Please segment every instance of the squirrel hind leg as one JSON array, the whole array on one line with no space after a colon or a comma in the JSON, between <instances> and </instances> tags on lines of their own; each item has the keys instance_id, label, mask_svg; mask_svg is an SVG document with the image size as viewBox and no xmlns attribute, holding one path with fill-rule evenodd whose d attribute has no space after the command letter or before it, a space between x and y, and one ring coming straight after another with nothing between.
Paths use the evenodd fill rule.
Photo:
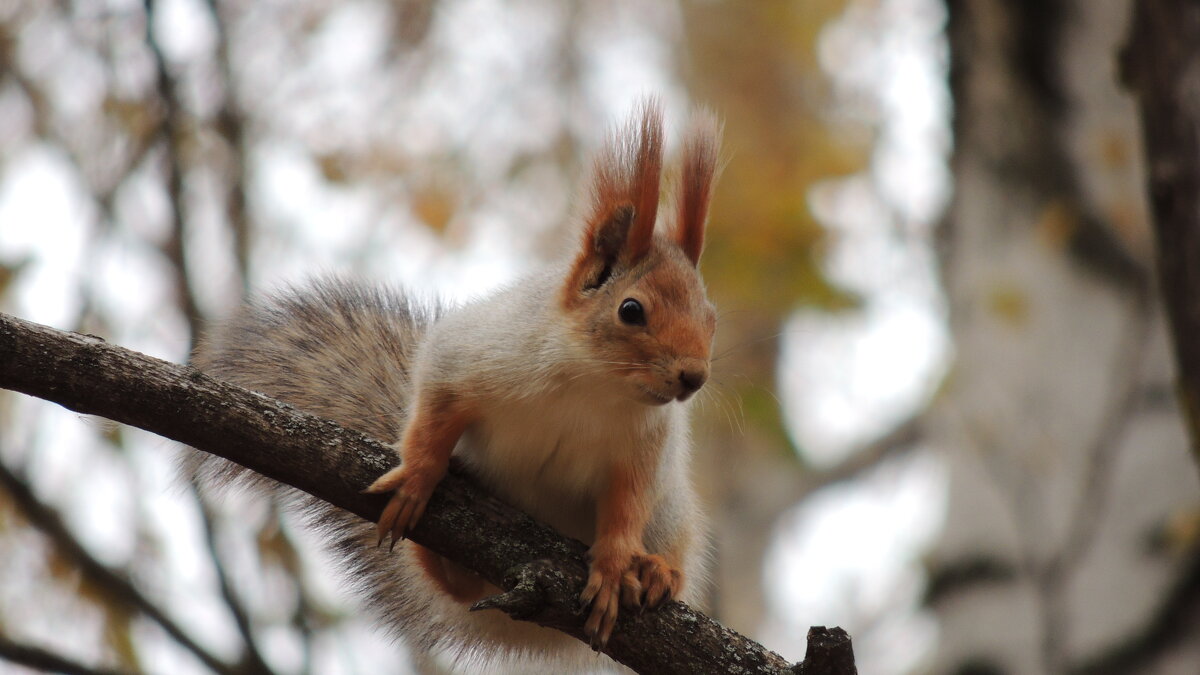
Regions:
<instances>
[{"instance_id":1,"label":"squirrel hind leg","mask_svg":"<svg viewBox=\"0 0 1200 675\"><path fill-rule=\"evenodd\" d=\"M459 565L416 543L411 542L407 544L413 547L413 554L423 570L439 589L458 602L469 604L481 599L491 592L499 592L499 589L490 589L486 581L474 573Z\"/></svg>"}]
</instances>

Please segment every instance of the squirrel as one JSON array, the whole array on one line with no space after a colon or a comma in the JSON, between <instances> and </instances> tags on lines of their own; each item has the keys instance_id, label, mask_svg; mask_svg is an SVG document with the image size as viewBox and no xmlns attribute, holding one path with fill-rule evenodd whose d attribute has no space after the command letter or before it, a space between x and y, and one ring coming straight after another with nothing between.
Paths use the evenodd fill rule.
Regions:
<instances>
[{"instance_id":1,"label":"squirrel","mask_svg":"<svg viewBox=\"0 0 1200 675\"><path fill-rule=\"evenodd\" d=\"M423 304L397 291L328 277L249 304L204 336L192 360L200 370L269 395L387 442L394 442L401 462L367 489L392 495L376 528L312 498L291 494L336 540L333 546L383 625L407 644L417 658L493 658L496 654L581 663L592 653L567 635L494 612L467 612L471 603L498 590L468 570L403 537L418 522L452 455L497 497L590 546L588 578L579 601L589 614L584 627L596 651L606 645L621 607L657 607L670 598L693 602L701 599L706 563L703 518L689 474L688 403L708 378L716 318L698 270L720 143L720 126L709 112L695 113L684 139L672 224L657 228L663 163L662 107L652 99L643 102L595 159L580 244L564 259L491 295L452 309ZM206 485L254 478L251 473L204 453L191 453L190 470ZM396 550L378 546L388 536Z\"/></svg>"}]
</instances>

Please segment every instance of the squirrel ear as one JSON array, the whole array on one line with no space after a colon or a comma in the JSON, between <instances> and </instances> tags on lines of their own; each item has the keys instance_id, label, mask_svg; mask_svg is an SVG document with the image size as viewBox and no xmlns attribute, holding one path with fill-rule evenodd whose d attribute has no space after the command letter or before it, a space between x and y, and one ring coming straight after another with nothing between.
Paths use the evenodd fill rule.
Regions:
<instances>
[{"instance_id":1,"label":"squirrel ear","mask_svg":"<svg viewBox=\"0 0 1200 675\"><path fill-rule=\"evenodd\" d=\"M610 263L617 259L628 238L631 227L634 221L635 209L631 204L620 204L613 209L605 219L598 224L591 232L590 243L593 254Z\"/></svg>"},{"instance_id":2,"label":"squirrel ear","mask_svg":"<svg viewBox=\"0 0 1200 675\"><path fill-rule=\"evenodd\" d=\"M711 111L703 110L693 115L683 142L680 188L674 238L694 266L698 263L703 248L705 227L713 185L716 176L722 129L722 125Z\"/></svg>"},{"instance_id":3,"label":"squirrel ear","mask_svg":"<svg viewBox=\"0 0 1200 675\"><path fill-rule=\"evenodd\" d=\"M613 219L617 209L632 207L633 220L622 237L621 262L632 263L644 256L650 247L657 214L662 167L663 139L661 107L656 99L650 98L640 104L627 123L613 134L595 162L591 187L591 211L588 220L586 241L589 247L602 227Z\"/></svg>"},{"instance_id":4,"label":"squirrel ear","mask_svg":"<svg viewBox=\"0 0 1200 675\"><path fill-rule=\"evenodd\" d=\"M631 226L634 221L634 207L627 203L616 205L603 219L589 222L584 241L584 246L573 263L564 292L567 304L571 305L580 291L597 288L603 285L612 274L613 268L626 243Z\"/></svg>"},{"instance_id":5,"label":"squirrel ear","mask_svg":"<svg viewBox=\"0 0 1200 675\"><path fill-rule=\"evenodd\" d=\"M661 105L654 97L642 102L626 124L613 135L595 161L591 186L591 206L584 235L583 246L575 260L568 281L568 294L602 285L617 264L631 265L639 261L650 250L657 216L662 168L663 138Z\"/></svg>"}]
</instances>

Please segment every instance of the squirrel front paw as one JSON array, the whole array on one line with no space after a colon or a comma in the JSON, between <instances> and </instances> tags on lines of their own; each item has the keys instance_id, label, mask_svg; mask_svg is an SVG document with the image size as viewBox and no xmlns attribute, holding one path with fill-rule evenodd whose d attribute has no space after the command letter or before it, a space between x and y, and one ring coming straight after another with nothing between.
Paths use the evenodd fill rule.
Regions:
<instances>
[{"instance_id":1,"label":"squirrel front paw","mask_svg":"<svg viewBox=\"0 0 1200 675\"><path fill-rule=\"evenodd\" d=\"M407 532L414 528L422 516L432 492L444 473L420 469L414 465L402 465L384 474L365 490L366 493L383 493L395 491L384 509L377 526L378 540L377 545L381 545L387 536L391 534L391 546L394 547L396 542L404 538Z\"/></svg>"},{"instance_id":2,"label":"squirrel front paw","mask_svg":"<svg viewBox=\"0 0 1200 675\"><path fill-rule=\"evenodd\" d=\"M657 607L665 601L675 598L681 592L683 583L683 575L682 571L674 567L661 556L656 554L643 554L634 556L634 564L642 591L641 599L644 604L652 609Z\"/></svg>"},{"instance_id":3,"label":"squirrel front paw","mask_svg":"<svg viewBox=\"0 0 1200 675\"><path fill-rule=\"evenodd\" d=\"M642 593L642 587L638 577L633 555L620 555L592 556L587 585L580 597L581 606L586 607L590 604L591 610L584 627L585 633L590 637L590 646L597 651L606 645L613 631L620 605L639 607Z\"/></svg>"},{"instance_id":4,"label":"squirrel front paw","mask_svg":"<svg viewBox=\"0 0 1200 675\"><path fill-rule=\"evenodd\" d=\"M605 555L599 556L593 553L586 587L580 597L581 605L592 607L584 629L594 650L603 649L611 636L619 611L619 606L656 608L679 594L683 585L683 573L660 555L643 553Z\"/></svg>"}]
</instances>

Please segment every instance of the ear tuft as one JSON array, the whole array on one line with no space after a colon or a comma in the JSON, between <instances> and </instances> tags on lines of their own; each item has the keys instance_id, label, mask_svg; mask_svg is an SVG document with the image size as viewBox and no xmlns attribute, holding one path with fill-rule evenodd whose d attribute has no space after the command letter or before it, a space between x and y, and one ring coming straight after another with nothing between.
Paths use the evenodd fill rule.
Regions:
<instances>
[{"instance_id":1,"label":"ear tuft","mask_svg":"<svg viewBox=\"0 0 1200 675\"><path fill-rule=\"evenodd\" d=\"M705 228L713 186L716 177L722 130L722 125L711 111L701 110L693 114L683 142L681 176L675 234L675 239L691 262L697 265L703 249Z\"/></svg>"},{"instance_id":2,"label":"ear tuft","mask_svg":"<svg viewBox=\"0 0 1200 675\"><path fill-rule=\"evenodd\" d=\"M628 122L614 133L596 160L593 172L591 195L592 203L588 224L587 239L594 245L599 230L609 221L617 209L631 206L633 218L622 237L621 260L626 263L636 262L649 250L657 216L662 168L663 142L663 117L660 102L654 97L643 100L637 107Z\"/></svg>"},{"instance_id":3,"label":"ear tuft","mask_svg":"<svg viewBox=\"0 0 1200 675\"><path fill-rule=\"evenodd\" d=\"M646 254L650 248L658 211L663 161L663 115L661 105L657 98L649 98L642 103L632 119L626 132L627 141L633 147L632 169L629 188L631 201L635 206L635 219L630 231L626 256L629 261L636 261Z\"/></svg>"}]
</instances>

